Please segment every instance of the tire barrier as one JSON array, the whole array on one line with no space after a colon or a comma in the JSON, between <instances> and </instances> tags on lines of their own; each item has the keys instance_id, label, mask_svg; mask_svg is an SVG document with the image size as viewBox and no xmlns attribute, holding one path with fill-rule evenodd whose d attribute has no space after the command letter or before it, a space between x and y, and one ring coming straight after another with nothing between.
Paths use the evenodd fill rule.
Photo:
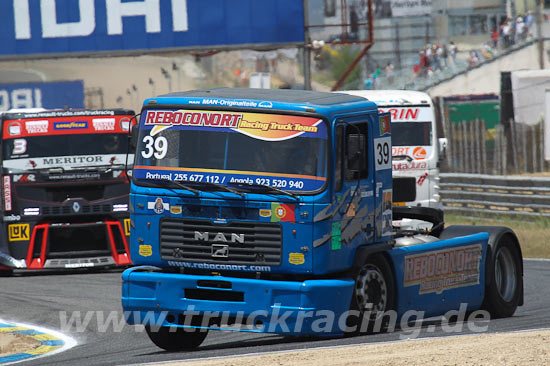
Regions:
<instances>
[{"instance_id":1,"label":"tire barrier","mask_svg":"<svg viewBox=\"0 0 550 366\"><path fill-rule=\"evenodd\" d=\"M440 192L445 212L469 215L482 213L487 214L524 215L541 216L550 216L550 177L508 176L456 173L442 173L440 177Z\"/></svg>"}]
</instances>

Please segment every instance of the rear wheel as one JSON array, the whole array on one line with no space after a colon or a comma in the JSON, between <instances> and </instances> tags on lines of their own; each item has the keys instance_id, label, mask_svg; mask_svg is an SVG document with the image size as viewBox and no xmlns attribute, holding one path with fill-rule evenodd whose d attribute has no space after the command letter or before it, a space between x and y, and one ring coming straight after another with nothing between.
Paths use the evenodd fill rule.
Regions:
<instances>
[{"instance_id":1,"label":"rear wheel","mask_svg":"<svg viewBox=\"0 0 550 366\"><path fill-rule=\"evenodd\" d=\"M502 318L512 316L517 308L520 301L522 288L522 282L520 256L512 240L508 237L504 237L499 241L494 249L494 253L492 263L492 279L486 291L484 304L484 308L489 311L494 318Z\"/></svg>"},{"instance_id":2,"label":"rear wheel","mask_svg":"<svg viewBox=\"0 0 550 366\"><path fill-rule=\"evenodd\" d=\"M387 328L389 320L388 311L395 309L395 289L393 272L391 267L384 255L380 254L375 254L370 256L356 274L355 281L355 286L350 307L350 316L347 323L348 326L347 333L376 332L382 331Z\"/></svg>"},{"instance_id":3,"label":"rear wheel","mask_svg":"<svg viewBox=\"0 0 550 366\"><path fill-rule=\"evenodd\" d=\"M208 331L204 329L183 328L177 327L170 329L173 327L154 327L146 326L146 331L150 339L155 345L167 351L186 351L195 349L203 342L207 335Z\"/></svg>"}]
</instances>

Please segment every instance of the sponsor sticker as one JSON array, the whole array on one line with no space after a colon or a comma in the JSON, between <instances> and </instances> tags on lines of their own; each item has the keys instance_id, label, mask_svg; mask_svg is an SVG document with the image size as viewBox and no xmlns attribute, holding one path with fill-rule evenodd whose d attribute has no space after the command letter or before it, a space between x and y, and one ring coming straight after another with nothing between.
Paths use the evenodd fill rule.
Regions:
<instances>
[{"instance_id":1,"label":"sponsor sticker","mask_svg":"<svg viewBox=\"0 0 550 366\"><path fill-rule=\"evenodd\" d=\"M267 209L260 209L259 212L260 217L268 218L271 217L271 210Z\"/></svg>"},{"instance_id":2,"label":"sponsor sticker","mask_svg":"<svg viewBox=\"0 0 550 366\"><path fill-rule=\"evenodd\" d=\"M54 122L53 126L54 130L79 129L87 129L88 127L88 122L86 121L72 121L70 122Z\"/></svg>"},{"instance_id":3,"label":"sponsor sticker","mask_svg":"<svg viewBox=\"0 0 550 366\"><path fill-rule=\"evenodd\" d=\"M379 116L379 132L380 136L391 133L391 126L390 119L389 115Z\"/></svg>"},{"instance_id":4,"label":"sponsor sticker","mask_svg":"<svg viewBox=\"0 0 550 366\"><path fill-rule=\"evenodd\" d=\"M17 122L13 123L8 126L8 132L10 136L16 136L21 134L21 125Z\"/></svg>"},{"instance_id":5,"label":"sponsor sticker","mask_svg":"<svg viewBox=\"0 0 550 366\"><path fill-rule=\"evenodd\" d=\"M124 232L126 236L129 236L130 234L130 220L131 219L127 218L123 220Z\"/></svg>"},{"instance_id":6,"label":"sponsor sticker","mask_svg":"<svg viewBox=\"0 0 550 366\"><path fill-rule=\"evenodd\" d=\"M413 150L413 154L412 155L414 159L420 160L425 159L427 155L426 150L422 147L417 147Z\"/></svg>"},{"instance_id":7,"label":"sponsor sticker","mask_svg":"<svg viewBox=\"0 0 550 366\"><path fill-rule=\"evenodd\" d=\"M138 252L141 256L146 257L148 257L152 255L152 246L150 245L140 245L139 248Z\"/></svg>"},{"instance_id":8,"label":"sponsor sticker","mask_svg":"<svg viewBox=\"0 0 550 366\"><path fill-rule=\"evenodd\" d=\"M405 257L404 287L419 285L419 294L435 293L439 294L446 290L456 288L479 284L480 274L480 265L482 254L482 249L481 244L475 244L473 245L463 246L422 253Z\"/></svg>"},{"instance_id":9,"label":"sponsor sticker","mask_svg":"<svg viewBox=\"0 0 550 366\"><path fill-rule=\"evenodd\" d=\"M100 118L102 119L94 118L96 119L92 119L92 123L95 130L98 131L112 131L115 129L115 125L116 121L114 118Z\"/></svg>"},{"instance_id":10,"label":"sponsor sticker","mask_svg":"<svg viewBox=\"0 0 550 366\"><path fill-rule=\"evenodd\" d=\"M45 121L27 121L25 124L25 128L28 134L33 134L48 133L49 128L49 124L48 120L43 120Z\"/></svg>"},{"instance_id":11,"label":"sponsor sticker","mask_svg":"<svg viewBox=\"0 0 550 366\"><path fill-rule=\"evenodd\" d=\"M154 212L158 214L162 214L165 210L170 210L170 206L169 203L164 203L162 199L163 198L158 197L154 202L148 202L148 209L153 210Z\"/></svg>"},{"instance_id":12,"label":"sponsor sticker","mask_svg":"<svg viewBox=\"0 0 550 366\"><path fill-rule=\"evenodd\" d=\"M20 215L16 215L12 214L8 216L4 216L3 220L5 221L3 222L13 222L20 221L21 217Z\"/></svg>"},{"instance_id":13,"label":"sponsor sticker","mask_svg":"<svg viewBox=\"0 0 550 366\"><path fill-rule=\"evenodd\" d=\"M304 263L305 263L305 257L303 253L289 253L289 263L296 265L300 265Z\"/></svg>"},{"instance_id":14,"label":"sponsor sticker","mask_svg":"<svg viewBox=\"0 0 550 366\"><path fill-rule=\"evenodd\" d=\"M295 222L295 205L290 204L286 204L272 203L271 206L271 213L272 211L271 220L272 222L276 222L280 221L285 222Z\"/></svg>"},{"instance_id":15,"label":"sponsor sticker","mask_svg":"<svg viewBox=\"0 0 550 366\"><path fill-rule=\"evenodd\" d=\"M30 239L30 228L29 224L12 224L8 226L8 233L9 241L25 241Z\"/></svg>"},{"instance_id":16,"label":"sponsor sticker","mask_svg":"<svg viewBox=\"0 0 550 366\"><path fill-rule=\"evenodd\" d=\"M11 211L12 207L11 186L11 180L10 176L7 175L3 177L3 182L4 202L4 210L7 211Z\"/></svg>"},{"instance_id":17,"label":"sponsor sticker","mask_svg":"<svg viewBox=\"0 0 550 366\"><path fill-rule=\"evenodd\" d=\"M182 213L182 206L173 206L171 207L170 208L170 212L173 214L178 215Z\"/></svg>"}]
</instances>

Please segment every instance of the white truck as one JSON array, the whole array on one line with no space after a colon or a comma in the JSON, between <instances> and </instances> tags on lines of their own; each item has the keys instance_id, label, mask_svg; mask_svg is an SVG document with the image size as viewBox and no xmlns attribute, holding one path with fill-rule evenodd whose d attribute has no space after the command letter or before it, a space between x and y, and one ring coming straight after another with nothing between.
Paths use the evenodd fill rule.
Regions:
<instances>
[{"instance_id":1,"label":"white truck","mask_svg":"<svg viewBox=\"0 0 550 366\"><path fill-rule=\"evenodd\" d=\"M391 113L392 145L393 184L393 204L399 206L419 206L437 208L442 209L441 198L439 192L439 166L445 151L447 142L445 138L438 138L433 102L429 95L423 92L404 90L350 90L339 92L363 97L377 104L381 112L387 112Z\"/></svg>"}]
</instances>

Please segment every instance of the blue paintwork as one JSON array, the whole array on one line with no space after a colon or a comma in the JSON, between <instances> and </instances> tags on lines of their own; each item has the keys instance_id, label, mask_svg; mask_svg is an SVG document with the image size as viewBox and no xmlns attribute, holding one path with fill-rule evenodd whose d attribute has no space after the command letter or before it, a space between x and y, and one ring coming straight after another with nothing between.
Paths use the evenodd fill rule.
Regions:
<instances>
[{"instance_id":1,"label":"blue paintwork","mask_svg":"<svg viewBox=\"0 0 550 366\"><path fill-rule=\"evenodd\" d=\"M225 191L193 193L184 189L174 188L168 189L131 185L131 256L134 264L142 266L126 270L123 274L123 291L122 302L124 310L132 312L128 319L130 323L142 323L145 316L153 316L158 325L175 325L165 319L167 314L176 315L190 309L201 311L226 311L233 315L242 312L246 315L259 310L267 311L263 328L248 331L294 334L334 334L343 332L335 321L329 329L320 332L314 319L303 319L303 327L294 328L302 311L329 311L337 317L349 308L355 282L347 270L353 265L357 249L361 246L391 242L391 141L388 152L389 164L381 165L376 154L369 153L367 157L368 173L359 183L355 180L344 182L341 190L335 193L334 169L335 133L338 125L367 122L367 151L375 153L382 143L390 141L390 132L383 129L376 105L361 98L324 93L220 89L172 94L146 100L143 107L159 109L206 109L233 104L256 112L289 113L296 112L323 117L329 124L330 154L327 184L318 192L299 194L294 198L286 195L245 193L244 197ZM280 265L261 269L244 266L233 268L210 263L191 264L179 267L208 269L224 274L213 276L174 273L163 269L179 265L161 260L158 245L160 219L164 217L189 217L227 223L234 221L270 221L269 217L262 217L259 212L270 208L272 204L294 205L295 222L280 222L283 235L283 251ZM483 297L485 256L487 248L487 234L389 250L389 254L393 265L397 291L397 311L402 314L411 307L426 310L430 315L457 308L460 302L469 302L473 308L478 307ZM476 245L477 253L481 252L476 283L468 286L442 289L440 293L419 294L418 285L405 281L406 265L418 255ZM198 280L214 280L229 283L229 288L215 290L242 294L242 300L198 300L187 294L185 289L203 289ZM286 275L277 281L231 275L233 271ZM282 309L291 311L286 322L290 329L284 329L270 320L272 315L279 315ZM303 253L303 263L292 263L292 254ZM167 207L156 211L152 204L160 198ZM181 212L171 213L169 207L182 206ZM140 252L140 245L145 245L150 249ZM242 91L243 95L237 98L231 97ZM152 272L148 266L157 266Z\"/></svg>"}]
</instances>

